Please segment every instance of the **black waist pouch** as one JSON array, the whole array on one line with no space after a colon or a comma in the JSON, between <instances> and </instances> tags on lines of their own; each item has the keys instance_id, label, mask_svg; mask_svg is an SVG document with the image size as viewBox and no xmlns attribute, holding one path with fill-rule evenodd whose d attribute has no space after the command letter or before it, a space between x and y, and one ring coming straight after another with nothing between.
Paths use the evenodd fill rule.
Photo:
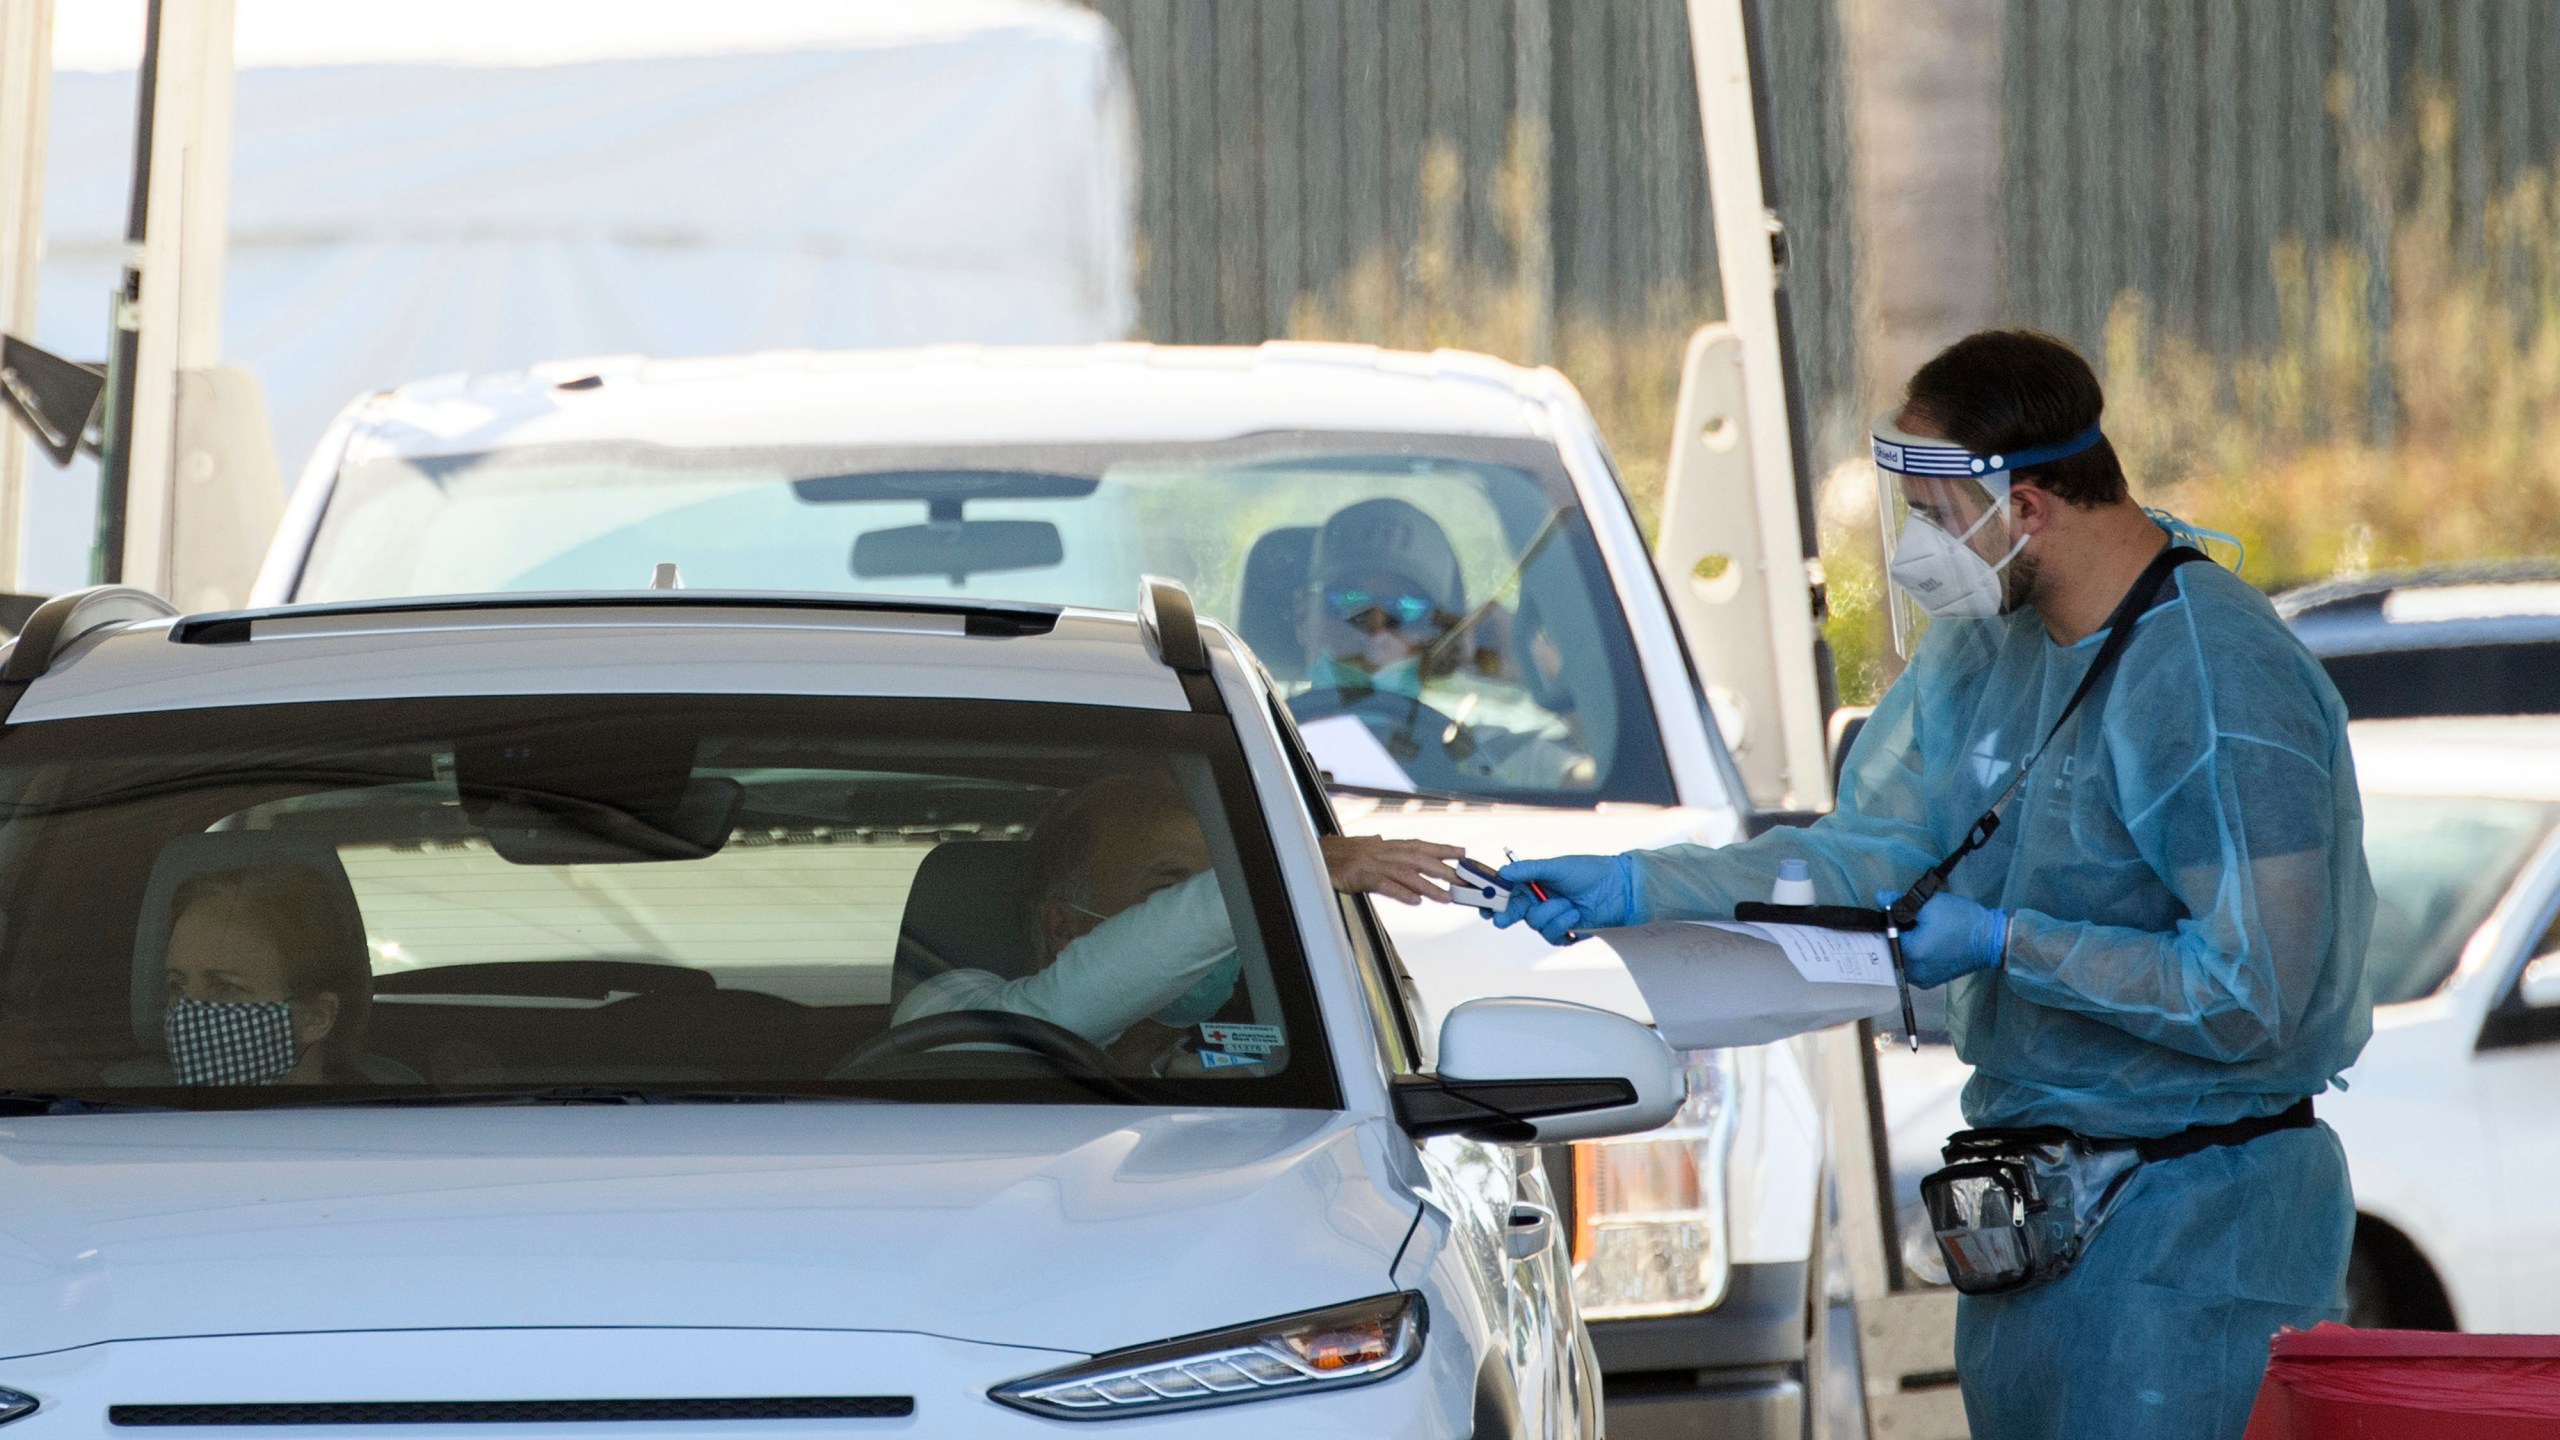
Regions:
<instances>
[{"instance_id":1,"label":"black waist pouch","mask_svg":"<svg viewBox=\"0 0 2560 1440\"><path fill-rule=\"evenodd\" d=\"M2269 1133L2314 1125L2313 1103L2306 1097L2278 1114L2203 1126L2152 1139L2098 1139L2058 1127L1970 1130L1952 1136L1941 1154L1947 1165L1923 1179L1920 1191L1951 1282L1964 1295L1990 1295L2022 1290L2063 1275L2080 1258L2142 1164L2179 1158L2215 1146L2245 1144Z\"/></svg>"}]
</instances>

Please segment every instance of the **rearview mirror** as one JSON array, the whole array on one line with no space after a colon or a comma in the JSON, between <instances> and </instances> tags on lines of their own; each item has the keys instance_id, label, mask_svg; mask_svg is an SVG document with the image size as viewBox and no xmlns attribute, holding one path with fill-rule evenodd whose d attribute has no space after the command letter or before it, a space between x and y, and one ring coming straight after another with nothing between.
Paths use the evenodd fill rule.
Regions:
<instances>
[{"instance_id":1,"label":"rearview mirror","mask_svg":"<svg viewBox=\"0 0 2560 1440\"><path fill-rule=\"evenodd\" d=\"M1672 1049L1649 1027L1615 1012L1554 1000L1507 997L1469 1001L1450 1011L1439 1033L1439 1074L1397 1081L1394 1100L1399 1122L1414 1136L1455 1133L1500 1143L1553 1143L1646 1132L1667 1124L1687 1097L1686 1073Z\"/></svg>"},{"instance_id":2,"label":"rearview mirror","mask_svg":"<svg viewBox=\"0 0 2560 1440\"><path fill-rule=\"evenodd\" d=\"M607 718L555 724L525 731L459 740L455 746L454 779L462 810L504 860L523 865L601 864L700 859L718 852L728 839L745 792L734 778L694 775L695 736L628 720Z\"/></svg>"},{"instance_id":3,"label":"rearview mirror","mask_svg":"<svg viewBox=\"0 0 2560 1440\"><path fill-rule=\"evenodd\" d=\"M1046 568L1063 562L1063 543L1057 527L1050 522L1030 520L954 520L865 532L857 536L851 554L851 572L860 579L883 579L941 575L957 585L973 574Z\"/></svg>"}]
</instances>

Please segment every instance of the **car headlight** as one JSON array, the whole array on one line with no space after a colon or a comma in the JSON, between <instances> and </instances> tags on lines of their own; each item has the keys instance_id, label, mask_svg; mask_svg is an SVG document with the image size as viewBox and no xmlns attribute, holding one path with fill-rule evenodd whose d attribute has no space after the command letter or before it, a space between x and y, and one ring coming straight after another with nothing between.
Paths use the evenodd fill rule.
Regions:
<instances>
[{"instance_id":1,"label":"car headlight","mask_svg":"<svg viewBox=\"0 0 2560 1440\"><path fill-rule=\"evenodd\" d=\"M1057 1418L1099 1419L1167 1413L1370 1383L1402 1371L1421 1354L1428 1314L1421 1294L1405 1292L1101 1355L1077 1365L1024 1378L990 1390L991 1399L1015 1408Z\"/></svg>"},{"instance_id":2,"label":"car headlight","mask_svg":"<svg viewBox=\"0 0 2560 1440\"><path fill-rule=\"evenodd\" d=\"M1642 1134L1572 1145L1573 1221L1571 1252L1575 1294L1586 1319L1616 1319L1691 1313L1712 1308L1724 1298L1730 1267L1725 1201L1725 1166L1733 1132L1735 1071L1729 1050L1685 1051L1689 1098L1667 1126Z\"/></svg>"},{"instance_id":3,"label":"car headlight","mask_svg":"<svg viewBox=\"0 0 2560 1440\"><path fill-rule=\"evenodd\" d=\"M0 1426L37 1411L40 1402L34 1396L0 1386Z\"/></svg>"}]
</instances>

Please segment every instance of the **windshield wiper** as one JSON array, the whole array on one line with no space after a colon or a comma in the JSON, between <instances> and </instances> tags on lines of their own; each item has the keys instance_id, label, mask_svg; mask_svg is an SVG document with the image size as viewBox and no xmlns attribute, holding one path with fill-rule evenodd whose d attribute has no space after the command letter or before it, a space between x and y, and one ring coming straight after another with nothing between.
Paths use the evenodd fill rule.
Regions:
<instances>
[{"instance_id":1,"label":"windshield wiper","mask_svg":"<svg viewBox=\"0 0 2560 1440\"><path fill-rule=\"evenodd\" d=\"M102 1100L64 1092L48 1092L21 1090L0 1090L0 1116L91 1114L170 1111L179 1108L168 1105Z\"/></svg>"}]
</instances>

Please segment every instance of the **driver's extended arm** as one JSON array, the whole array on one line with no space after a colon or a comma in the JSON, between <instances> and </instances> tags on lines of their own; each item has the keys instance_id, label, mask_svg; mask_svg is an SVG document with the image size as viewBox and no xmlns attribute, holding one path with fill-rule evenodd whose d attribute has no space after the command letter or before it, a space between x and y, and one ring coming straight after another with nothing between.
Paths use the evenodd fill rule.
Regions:
<instances>
[{"instance_id":1,"label":"driver's extended arm","mask_svg":"<svg viewBox=\"0 0 2560 1440\"><path fill-rule=\"evenodd\" d=\"M1098 1044L1110 1044L1130 1025L1183 995L1236 946L1224 900L1214 872L1204 872L1154 894L1071 942L1039 973L1008 981L984 970L957 970L920 984L897 1009L896 1023L954 1010L999 1010L1047 1020Z\"/></svg>"}]
</instances>

